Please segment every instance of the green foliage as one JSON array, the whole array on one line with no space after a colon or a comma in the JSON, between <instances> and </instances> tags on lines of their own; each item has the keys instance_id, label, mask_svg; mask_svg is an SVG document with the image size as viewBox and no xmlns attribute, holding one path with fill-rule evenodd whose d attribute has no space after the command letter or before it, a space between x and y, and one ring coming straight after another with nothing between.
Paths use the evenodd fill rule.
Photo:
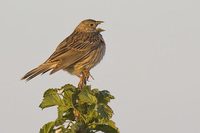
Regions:
<instances>
[{"instance_id":1,"label":"green foliage","mask_svg":"<svg viewBox=\"0 0 200 133\"><path fill-rule=\"evenodd\" d=\"M49 107L56 106L58 111L58 116L56 120L48 123L43 126L40 130L40 133L95 133L99 131L101 131L105 133L119 133L119 131L114 122L111 120L113 113L112 109L111 109L108 104L112 98L113 99L114 99L114 95L113 97L107 90L100 91L97 89L91 89L91 87L90 86L86 86L81 90L71 85L68 84L58 89L48 89L44 94L42 103L40 104L40 108L44 109Z\"/></svg>"}]
</instances>

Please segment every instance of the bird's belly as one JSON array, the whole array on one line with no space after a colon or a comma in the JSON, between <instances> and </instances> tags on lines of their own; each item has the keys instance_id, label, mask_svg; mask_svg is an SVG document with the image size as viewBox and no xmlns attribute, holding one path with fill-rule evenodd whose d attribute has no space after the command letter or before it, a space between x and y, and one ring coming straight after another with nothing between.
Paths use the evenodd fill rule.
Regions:
<instances>
[{"instance_id":1,"label":"bird's belly","mask_svg":"<svg viewBox=\"0 0 200 133\"><path fill-rule=\"evenodd\" d=\"M87 70L89 70L95 66L101 61L103 57L105 52L104 50L99 48L100 49L97 49L93 51L85 57L80 60L72 65L65 69L63 69L67 71L71 74L78 75L80 75L82 71L86 69Z\"/></svg>"}]
</instances>

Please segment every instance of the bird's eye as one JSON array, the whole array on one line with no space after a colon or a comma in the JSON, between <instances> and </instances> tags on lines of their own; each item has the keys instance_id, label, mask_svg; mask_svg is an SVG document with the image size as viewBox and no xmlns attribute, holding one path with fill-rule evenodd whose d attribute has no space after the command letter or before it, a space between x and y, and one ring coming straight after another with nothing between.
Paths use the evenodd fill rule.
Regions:
<instances>
[{"instance_id":1,"label":"bird's eye","mask_svg":"<svg viewBox=\"0 0 200 133\"><path fill-rule=\"evenodd\" d=\"M92 27L95 25L93 23L89 25Z\"/></svg>"}]
</instances>

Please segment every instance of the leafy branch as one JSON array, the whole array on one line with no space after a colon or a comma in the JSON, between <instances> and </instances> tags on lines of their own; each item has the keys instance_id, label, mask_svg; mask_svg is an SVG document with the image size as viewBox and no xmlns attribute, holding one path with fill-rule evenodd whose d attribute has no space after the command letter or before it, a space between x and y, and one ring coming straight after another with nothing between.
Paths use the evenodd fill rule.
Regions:
<instances>
[{"instance_id":1,"label":"leafy branch","mask_svg":"<svg viewBox=\"0 0 200 133\"><path fill-rule=\"evenodd\" d=\"M112 110L108 104L110 100L115 98L106 90L100 91L97 89L93 89L92 90L90 86L86 86L81 89L81 90L72 85L68 84L60 88L52 89L48 89L44 94L42 103L40 104L40 108L43 108L42 109L54 106L58 106L57 107L58 116L56 120L49 122L43 126L40 130L40 133L95 133L99 131L101 131L105 133L119 133L118 129L115 125L114 121L111 120L113 114Z\"/></svg>"}]
</instances>

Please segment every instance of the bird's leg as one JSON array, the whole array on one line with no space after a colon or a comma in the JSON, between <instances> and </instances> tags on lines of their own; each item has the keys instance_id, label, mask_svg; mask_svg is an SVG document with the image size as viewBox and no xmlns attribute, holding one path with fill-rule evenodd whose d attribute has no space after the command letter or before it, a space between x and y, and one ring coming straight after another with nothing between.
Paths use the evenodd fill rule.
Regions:
<instances>
[{"instance_id":1,"label":"bird's leg","mask_svg":"<svg viewBox=\"0 0 200 133\"><path fill-rule=\"evenodd\" d=\"M94 78L89 72L89 76L93 79L91 80L94 80Z\"/></svg>"},{"instance_id":2,"label":"bird's leg","mask_svg":"<svg viewBox=\"0 0 200 133\"><path fill-rule=\"evenodd\" d=\"M90 74L89 70L85 69L84 68L83 74L85 78L85 79L87 82L90 76Z\"/></svg>"},{"instance_id":3,"label":"bird's leg","mask_svg":"<svg viewBox=\"0 0 200 133\"><path fill-rule=\"evenodd\" d=\"M91 76L89 70L85 69L84 69L81 74L80 79L80 83L79 81L78 87L81 89L86 85L89 78Z\"/></svg>"},{"instance_id":4,"label":"bird's leg","mask_svg":"<svg viewBox=\"0 0 200 133\"><path fill-rule=\"evenodd\" d=\"M85 69L84 68L83 74L85 75L86 81L89 81L89 77L92 77L90 78L94 80L94 77L90 74L89 70Z\"/></svg>"},{"instance_id":5,"label":"bird's leg","mask_svg":"<svg viewBox=\"0 0 200 133\"><path fill-rule=\"evenodd\" d=\"M78 88L81 89L86 85L86 81L83 75L84 74L81 74L80 79L80 81L78 85Z\"/></svg>"}]
</instances>

